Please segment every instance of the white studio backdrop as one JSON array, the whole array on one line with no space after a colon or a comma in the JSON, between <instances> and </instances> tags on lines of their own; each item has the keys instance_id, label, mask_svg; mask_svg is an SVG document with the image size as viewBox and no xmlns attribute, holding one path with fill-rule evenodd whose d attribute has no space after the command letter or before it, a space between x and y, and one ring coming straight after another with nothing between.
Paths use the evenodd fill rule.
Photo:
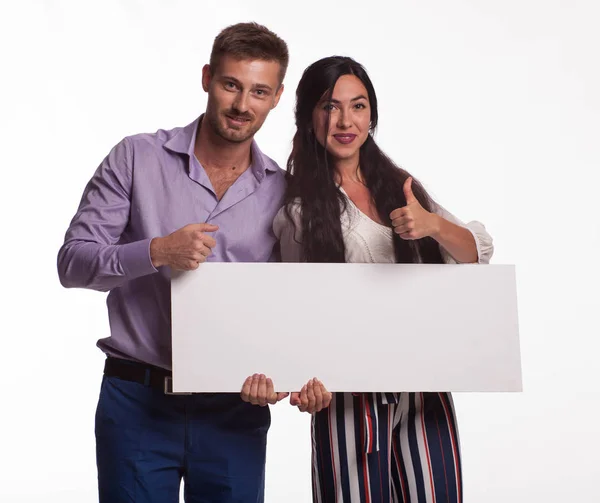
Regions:
<instances>
[{"instance_id":1,"label":"white studio backdrop","mask_svg":"<svg viewBox=\"0 0 600 503\"><path fill-rule=\"evenodd\" d=\"M596 1L521 0L489 1L468 0L390 1L218 2L150 0L58 1L2 1L0 14L2 182L0 188L4 277L0 420L0 502L60 501L65 503L97 501L93 423L104 357L94 343L109 332L103 293L61 288L55 268L56 254L85 185L109 149L126 135L189 124L205 107L200 75L216 33L229 24L250 19L265 24L287 40L292 57L282 100L257 137L262 149L283 166L290 151L295 87L304 68L316 59L333 54L350 55L365 65L377 89L380 105L379 143L390 156L424 182L434 197L461 219L483 221L497 244L493 264L516 264L524 386L522 394L455 394L462 443L465 503L597 501L600 395L598 391L599 307L598 289L600 245L597 198L600 162L600 66L598 62L600 6ZM283 403L274 407L267 462L267 503L310 501L309 418Z\"/></svg>"}]
</instances>

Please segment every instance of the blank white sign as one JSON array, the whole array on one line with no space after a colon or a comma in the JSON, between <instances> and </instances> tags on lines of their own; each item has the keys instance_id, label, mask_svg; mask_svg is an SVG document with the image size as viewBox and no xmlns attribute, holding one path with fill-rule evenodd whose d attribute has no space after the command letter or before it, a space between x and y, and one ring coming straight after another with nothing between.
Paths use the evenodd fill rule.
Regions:
<instances>
[{"instance_id":1,"label":"blank white sign","mask_svg":"<svg viewBox=\"0 0 600 503\"><path fill-rule=\"evenodd\" d=\"M522 384L514 265L337 264L243 263L204 263L196 271L172 274L172 295L173 390L180 392L238 392L247 376L260 372L272 378L277 391L298 391L311 377L318 377L330 391L372 392L431 391L522 391Z\"/></svg>"}]
</instances>

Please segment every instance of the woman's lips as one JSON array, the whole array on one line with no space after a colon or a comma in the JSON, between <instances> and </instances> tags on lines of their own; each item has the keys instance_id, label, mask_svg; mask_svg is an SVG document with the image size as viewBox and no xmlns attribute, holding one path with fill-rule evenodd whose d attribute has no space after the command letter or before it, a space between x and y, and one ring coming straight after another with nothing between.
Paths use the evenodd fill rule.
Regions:
<instances>
[{"instance_id":1,"label":"woman's lips","mask_svg":"<svg viewBox=\"0 0 600 503\"><path fill-rule=\"evenodd\" d=\"M334 138L340 143L344 144L348 144L352 143L355 139L357 135L353 134L333 134Z\"/></svg>"}]
</instances>

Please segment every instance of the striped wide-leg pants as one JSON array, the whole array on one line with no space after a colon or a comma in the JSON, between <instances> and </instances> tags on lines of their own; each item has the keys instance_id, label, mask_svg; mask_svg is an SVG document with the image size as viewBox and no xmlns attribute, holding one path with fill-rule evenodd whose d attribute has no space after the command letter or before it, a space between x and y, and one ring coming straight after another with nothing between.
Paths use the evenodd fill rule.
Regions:
<instances>
[{"instance_id":1,"label":"striped wide-leg pants","mask_svg":"<svg viewBox=\"0 0 600 503\"><path fill-rule=\"evenodd\" d=\"M312 421L312 458L313 502L321 503L462 503L462 479L459 441L452 399L449 393L394 393L396 403L387 403L383 395L374 393L367 394L335 393L329 407L314 415Z\"/></svg>"}]
</instances>

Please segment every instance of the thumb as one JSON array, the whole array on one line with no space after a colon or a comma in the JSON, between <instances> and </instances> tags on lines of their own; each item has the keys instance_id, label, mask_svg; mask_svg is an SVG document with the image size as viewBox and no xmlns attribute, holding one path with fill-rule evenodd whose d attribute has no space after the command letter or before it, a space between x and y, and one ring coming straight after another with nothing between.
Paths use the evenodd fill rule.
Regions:
<instances>
[{"instance_id":1,"label":"thumb","mask_svg":"<svg viewBox=\"0 0 600 503\"><path fill-rule=\"evenodd\" d=\"M410 204L417 202L417 200L412 191L412 177L408 177L403 186L403 190L406 198L407 205Z\"/></svg>"},{"instance_id":2,"label":"thumb","mask_svg":"<svg viewBox=\"0 0 600 503\"><path fill-rule=\"evenodd\" d=\"M290 404L293 405L298 405L301 403L300 398L300 393L298 392L292 392L290 398Z\"/></svg>"}]
</instances>

